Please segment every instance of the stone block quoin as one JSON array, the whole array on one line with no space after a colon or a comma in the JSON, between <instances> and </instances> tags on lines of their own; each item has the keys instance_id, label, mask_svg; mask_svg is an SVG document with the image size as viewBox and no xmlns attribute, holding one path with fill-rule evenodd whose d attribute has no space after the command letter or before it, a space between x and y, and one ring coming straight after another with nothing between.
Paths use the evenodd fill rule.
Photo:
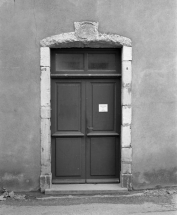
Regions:
<instances>
[{"instance_id":1,"label":"stone block quoin","mask_svg":"<svg viewBox=\"0 0 177 215\"><path fill-rule=\"evenodd\" d=\"M41 47L40 50L40 66L43 67L50 67L50 48L48 47Z\"/></svg>"},{"instance_id":2,"label":"stone block quoin","mask_svg":"<svg viewBox=\"0 0 177 215\"><path fill-rule=\"evenodd\" d=\"M51 132L50 127L51 123L50 118L51 118L50 95L51 91L50 74L50 48L48 47L41 47L40 50L40 58L41 78L41 129L41 167L40 184L40 188L43 193L45 189L50 188L51 184L52 184L51 165Z\"/></svg>"},{"instance_id":3,"label":"stone block quoin","mask_svg":"<svg viewBox=\"0 0 177 215\"><path fill-rule=\"evenodd\" d=\"M122 49L122 101L121 99L122 107L122 116L121 137L121 144L122 148L121 153L121 186L123 187L127 187L130 191L132 188L132 156L131 137L131 133L132 113L132 107L131 103L132 95L131 91L132 81L132 47L123 46Z\"/></svg>"}]
</instances>

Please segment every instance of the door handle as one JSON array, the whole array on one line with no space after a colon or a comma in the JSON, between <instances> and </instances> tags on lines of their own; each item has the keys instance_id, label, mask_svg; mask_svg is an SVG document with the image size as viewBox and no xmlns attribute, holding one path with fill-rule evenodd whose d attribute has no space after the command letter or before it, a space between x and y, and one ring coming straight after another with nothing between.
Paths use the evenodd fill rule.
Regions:
<instances>
[{"instance_id":1,"label":"door handle","mask_svg":"<svg viewBox=\"0 0 177 215\"><path fill-rule=\"evenodd\" d=\"M93 129L93 127L87 127L88 132L91 132Z\"/></svg>"}]
</instances>

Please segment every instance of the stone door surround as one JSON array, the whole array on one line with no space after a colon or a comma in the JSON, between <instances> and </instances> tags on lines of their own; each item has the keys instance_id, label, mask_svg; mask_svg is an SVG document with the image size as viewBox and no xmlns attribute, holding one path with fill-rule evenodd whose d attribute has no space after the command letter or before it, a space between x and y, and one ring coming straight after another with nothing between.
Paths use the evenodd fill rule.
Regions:
<instances>
[{"instance_id":1,"label":"stone door surround","mask_svg":"<svg viewBox=\"0 0 177 215\"><path fill-rule=\"evenodd\" d=\"M86 47L93 48L122 48L122 86L121 90L122 94L121 100L122 110L121 140L121 186L132 190L132 158L131 135L132 110L131 101L131 93L132 71L132 51L131 40L125 37L120 36L116 34L112 34L100 33L98 30L98 22L93 22L85 21L83 22L74 22L75 30L74 32L65 33L49 37L46 38L40 41L41 46L40 51L40 57L41 79L40 85L41 89L41 167L40 184L40 188L42 192L46 189L51 187L52 183L51 164L51 132L50 128L51 122L51 116L50 112L51 108L50 97L51 95L50 73L50 48L82 48Z\"/></svg>"}]
</instances>

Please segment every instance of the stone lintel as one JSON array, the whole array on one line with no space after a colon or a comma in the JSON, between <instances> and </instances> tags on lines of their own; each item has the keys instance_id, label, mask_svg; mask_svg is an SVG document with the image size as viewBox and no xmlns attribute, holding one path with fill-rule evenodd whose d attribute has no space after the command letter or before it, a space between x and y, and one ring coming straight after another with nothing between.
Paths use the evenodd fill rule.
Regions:
<instances>
[{"instance_id":1,"label":"stone lintel","mask_svg":"<svg viewBox=\"0 0 177 215\"><path fill-rule=\"evenodd\" d=\"M75 28L75 32L72 32L64 33L48 37L40 41L41 46L44 47L64 48L81 47L101 48L106 47L115 47L113 48L120 47L131 47L131 40L128 38L121 36L117 34L100 33L98 30L98 23L96 22L92 22L87 21L83 22L75 22L74 24ZM122 55L127 57L123 57L126 59L129 58L127 53L128 49L127 50L123 48L124 52L126 52Z\"/></svg>"},{"instance_id":2,"label":"stone lintel","mask_svg":"<svg viewBox=\"0 0 177 215\"><path fill-rule=\"evenodd\" d=\"M86 39L82 39L78 38L75 36L75 32L71 32L69 33L65 33L57 35L43 39L40 43L42 47L59 48L72 48L76 47L81 48L87 47L94 48L114 47L113 48L125 46L131 46L131 40L125 37L123 37L119 35L110 34L102 33L98 33L98 36L93 38L90 37Z\"/></svg>"}]
</instances>

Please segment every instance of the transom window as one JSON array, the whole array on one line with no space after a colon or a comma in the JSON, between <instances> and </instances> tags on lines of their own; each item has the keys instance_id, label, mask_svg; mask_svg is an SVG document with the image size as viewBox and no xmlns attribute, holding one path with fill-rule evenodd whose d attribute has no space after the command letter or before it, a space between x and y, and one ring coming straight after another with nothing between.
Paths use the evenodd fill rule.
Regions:
<instances>
[{"instance_id":1,"label":"transom window","mask_svg":"<svg viewBox=\"0 0 177 215\"><path fill-rule=\"evenodd\" d=\"M107 74L120 74L121 72L121 49L106 49L106 53L105 54L105 49L81 49L77 48L79 49L53 49L52 52L52 74L100 74L98 73Z\"/></svg>"}]
</instances>

